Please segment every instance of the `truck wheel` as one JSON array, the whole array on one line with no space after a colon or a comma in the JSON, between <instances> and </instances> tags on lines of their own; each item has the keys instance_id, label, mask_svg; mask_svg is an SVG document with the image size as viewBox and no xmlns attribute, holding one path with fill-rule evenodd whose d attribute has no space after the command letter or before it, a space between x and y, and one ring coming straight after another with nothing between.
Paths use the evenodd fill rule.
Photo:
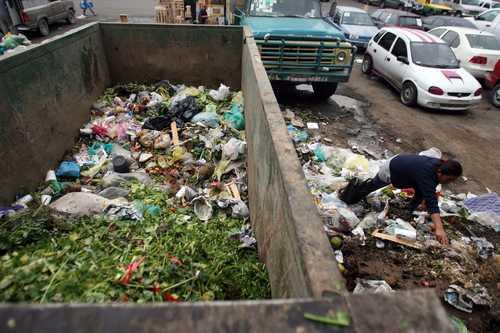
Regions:
<instances>
[{"instance_id":1,"label":"truck wheel","mask_svg":"<svg viewBox=\"0 0 500 333\"><path fill-rule=\"evenodd\" d=\"M67 20L66 18L67 23L71 25L76 23L75 12L73 9L69 9L67 15Z\"/></svg>"},{"instance_id":2,"label":"truck wheel","mask_svg":"<svg viewBox=\"0 0 500 333\"><path fill-rule=\"evenodd\" d=\"M417 99L417 89L413 83L408 81L404 83L402 88L400 97L403 104L407 106L412 106L416 105Z\"/></svg>"},{"instance_id":3,"label":"truck wheel","mask_svg":"<svg viewBox=\"0 0 500 333\"><path fill-rule=\"evenodd\" d=\"M313 88L315 96L322 99L327 99L332 95L334 94L337 88L338 83L326 83L320 82L322 83L312 83Z\"/></svg>"},{"instance_id":4,"label":"truck wheel","mask_svg":"<svg viewBox=\"0 0 500 333\"><path fill-rule=\"evenodd\" d=\"M492 94L491 98L492 102L492 104L498 108L500 108L500 83L493 88L491 92Z\"/></svg>"},{"instance_id":5,"label":"truck wheel","mask_svg":"<svg viewBox=\"0 0 500 333\"><path fill-rule=\"evenodd\" d=\"M50 31L47 19L40 19L38 23L38 29L39 31L42 36L48 36L50 33Z\"/></svg>"},{"instance_id":6,"label":"truck wheel","mask_svg":"<svg viewBox=\"0 0 500 333\"><path fill-rule=\"evenodd\" d=\"M462 13L460 11L456 11L458 12L455 12L455 16L460 17L462 17Z\"/></svg>"},{"instance_id":7,"label":"truck wheel","mask_svg":"<svg viewBox=\"0 0 500 333\"><path fill-rule=\"evenodd\" d=\"M367 54L364 55L366 56L364 56L361 69L364 74L370 74L373 68L373 62L371 56Z\"/></svg>"}]
</instances>

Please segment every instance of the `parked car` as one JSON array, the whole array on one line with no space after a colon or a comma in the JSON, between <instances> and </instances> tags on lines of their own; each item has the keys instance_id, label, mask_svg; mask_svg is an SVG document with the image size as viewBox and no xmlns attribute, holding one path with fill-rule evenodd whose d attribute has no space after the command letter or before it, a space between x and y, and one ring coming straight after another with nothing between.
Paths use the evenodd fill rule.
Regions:
<instances>
[{"instance_id":1,"label":"parked car","mask_svg":"<svg viewBox=\"0 0 500 333\"><path fill-rule=\"evenodd\" d=\"M492 0L485 0L481 1L480 5L483 9L484 10L496 8L500 8L500 2L499 2Z\"/></svg>"},{"instance_id":2,"label":"parked car","mask_svg":"<svg viewBox=\"0 0 500 333\"><path fill-rule=\"evenodd\" d=\"M491 9L486 11L471 19L475 26L479 29L488 31L492 33L496 36L500 36L500 8Z\"/></svg>"},{"instance_id":3,"label":"parked car","mask_svg":"<svg viewBox=\"0 0 500 333\"><path fill-rule=\"evenodd\" d=\"M487 74L486 78L485 79L486 86L487 86L492 89L491 90L491 100L493 104L494 105L499 108L500 108L500 61L497 61L493 71Z\"/></svg>"},{"instance_id":4,"label":"parked car","mask_svg":"<svg viewBox=\"0 0 500 333\"><path fill-rule=\"evenodd\" d=\"M397 28L384 28L370 41L362 64L362 72L366 74L373 72L385 79L399 91L402 103L408 106L412 106L418 104L428 108L452 110L465 110L480 102L482 92L480 83L469 73L465 69L461 68L458 60L449 46L440 39L426 32L413 29Z\"/></svg>"},{"instance_id":5,"label":"parked car","mask_svg":"<svg viewBox=\"0 0 500 333\"><path fill-rule=\"evenodd\" d=\"M50 34L50 24L64 20L73 25L76 21L75 16L75 7L73 1L63 0L13 0L20 16L12 19L16 23L16 27L19 31L34 30L38 30L44 37Z\"/></svg>"},{"instance_id":6,"label":"parked car","mask_svg":"<svg viewBox=\"0 0 500 333\"><path fill-rule=\"evenodd\" d=\"M420 16L413 13L391 9L380 9L375 11L371 16L376 26L380 28L390 26L395 26L411 28L418 29L423 29L422 22Z\"/></svg>"},{"instance_id":7,"label":"parked car","mask_svg":"<svg viewBox=\"0 0 500 333\"><path fill-rule=\"evenodd\" d=\"M424 30L427 31L431 30L435 28L447 26L451 27L454 26L459 27L463 27L475 29L476 27L471 21L463 18L450 16L439 16L431 16L422 18L423 26Z\"/></svg>"},{"instance_id":8,"label":"parked car","mask_svg":"<svg viewBox=\"0 0 500 333\"><path fill-rule=\"evenodd\" d=\"M444 4L442 0L415 0L423 7L421 7L414 11L415 12L421 15L427 16L430 15L451 15L452 11L452 8Z\"/></svg>"},{"instance_id":9,"label":"parked car","mask_svg":"<svg viewBox=\"0 0 500 333\"><path fill-rule=\"evenodd\" d=\"M429 33L444 40L451 48L456 56L461 62L461 66L471 73L474 77L483 79L487 73L493 71L495 65L500 58L500 41L492 34L488 32L475 29L455 27L443 27L431 30Z\"/></svg>"},{"instance_id":10,"label":"parked car","mask_svg":"<svg viewBox=\"0 0 500 333\"><path fill-rule=\"evenodd\" d=\"M367 44L369 41L379 30L366 11L360 9L355 7L337 6L335 14L333 17L327 17L326 20L336 28L344 33L346 40L360 49L366 49Z\"/></svg>"},{"instance_id":11,"label":"parked car","mask_svg":"<svg viewBox=\"0 0 500 333\"><path fill-rule=\"evenodd\" d=\"M452 10L454 15L459 16L474 16L479 14L485 10L480 6L480 0L441 0L443 4L449 6Z\"/></svg>"},{"instance_id":12,"label":"parked car","mask_svg":"<svg viewBox=\"0 0 500 333\"><path fill-rule=\"evenodd\" d=\"M398 9L402 10L406 8L410 8L411 6L412 1L408 0L361 0L359 1L371 5L379 6L381 8L391 8Z\"/></svg>"}]
</instances>

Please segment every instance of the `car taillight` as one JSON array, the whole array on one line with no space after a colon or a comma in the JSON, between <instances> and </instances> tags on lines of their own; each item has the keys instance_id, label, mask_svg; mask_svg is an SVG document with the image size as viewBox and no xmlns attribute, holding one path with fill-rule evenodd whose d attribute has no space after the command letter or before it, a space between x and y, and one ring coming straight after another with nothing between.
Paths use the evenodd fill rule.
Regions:
<instances>
[{"instance_id":1,"label":"car taillight","mask_svg":"<svg viewBox=\"0 0 500 333\"><path fill-rule=\"evenodd\" d=\"M428 90L428 92L434 95L443 95L444 93L444 91L440 88L435 86L431 86Z\"/></svg>"},{"instance_id":2,"label":"car taillight","mask_svg":"<svg viewBox=\"0 0 500 333\"><path fill-rule=\"evenodd\" d=\"M487 64L487 58L482 56L473 56L469 61L470 63L483 65Z\"/></svg>"},{"instance_id":3,"label":"car taillight","mask_svg":"<svg viewBox=\"0 0 500 333\"><path fill-rule=\"evenodd\" d=\"M474 94L474 96L480 96L482 93L482 88L480 88L476 90Z\"/></svg>"},{"instance_id":4,"label":"car taillight","mask_svg":"<svg viewBox=\"0 0 500 333\"><path fill-rule=\"evenodd\" d=\"M21 16L22 22L25 23L29 22L30 20L30 18L28 14L27 14L23 11L22 10Z\"/></svg>"}]
</instances>

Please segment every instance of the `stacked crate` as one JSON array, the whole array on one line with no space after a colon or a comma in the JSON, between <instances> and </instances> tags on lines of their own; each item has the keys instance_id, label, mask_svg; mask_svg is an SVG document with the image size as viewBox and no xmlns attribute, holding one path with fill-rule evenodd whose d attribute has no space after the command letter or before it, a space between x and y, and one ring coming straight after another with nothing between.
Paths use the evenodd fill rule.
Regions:
<instances>
[{"instance_id":1,"label":"stacked crate","mask_svg":"<svg viewBox=\"0 0 500 333\"><path fill-rule=\"evenodd\" d=\"M158 23L184 23L185 19L184 8L184 0L157 0L157 4L155 7L155 21Z\"/></svg>"}]
</instances>

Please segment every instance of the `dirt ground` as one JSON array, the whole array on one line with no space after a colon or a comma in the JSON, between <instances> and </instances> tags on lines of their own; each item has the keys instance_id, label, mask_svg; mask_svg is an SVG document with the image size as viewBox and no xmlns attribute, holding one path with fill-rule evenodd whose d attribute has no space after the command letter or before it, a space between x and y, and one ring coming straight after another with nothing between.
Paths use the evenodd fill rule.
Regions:
<instances>
[{"instance_id":1,"label":"dirt ground","mask_svg":"<svg viewBox=\"0 0 500 333\"><path fill-rule=\"evenodd\" d=\"M497 152L500 136L496 130L500 124L500 111L484 101L476 108L467 112L442 112L406 107L400 103L398 93L380 79L363 75L357 63L349 83L340 85L337 94L353 98L359 101L360 108L340 107L336 95L327 101L317 100L308 86L300 86L294 91L276 91L282 111L291 110L305 122L319 122L319 130L308 130L311 135L321 135L325 144L351 148L356 147L359 152L379 158L402 152L415 153L433 147L439 147L448 158L455 158L463 163L466 180L460 179L449 188L455 193L462 192L485 193L487 187L493 191L500 191L500 178L497 174L500 164L500 156ZM407 248L386 242L385 248L377 249L374 238L368 237L366 246L361 246L357 239L346 237L341 249L344 255L348 289L352 291L356 283L356 278L385 280L395 289L434 288L438 297L443 300L443 294L450 284L454 283L464 286L476 282L486 287L497 303L492 309L475 308L472 314L461 312L443 302L449 314L461 318L472 332L498 332L500 328L500 310L498 302L500 298L500 264L491 258L484 262L471 252L457 257L443 249L420 251ZM445 227L451 239L459 240L463 236L485 237L494 245L497 254L500 244L500 236L492 230L460 220L447 220Z\"/></svg>"}]
</instances>

